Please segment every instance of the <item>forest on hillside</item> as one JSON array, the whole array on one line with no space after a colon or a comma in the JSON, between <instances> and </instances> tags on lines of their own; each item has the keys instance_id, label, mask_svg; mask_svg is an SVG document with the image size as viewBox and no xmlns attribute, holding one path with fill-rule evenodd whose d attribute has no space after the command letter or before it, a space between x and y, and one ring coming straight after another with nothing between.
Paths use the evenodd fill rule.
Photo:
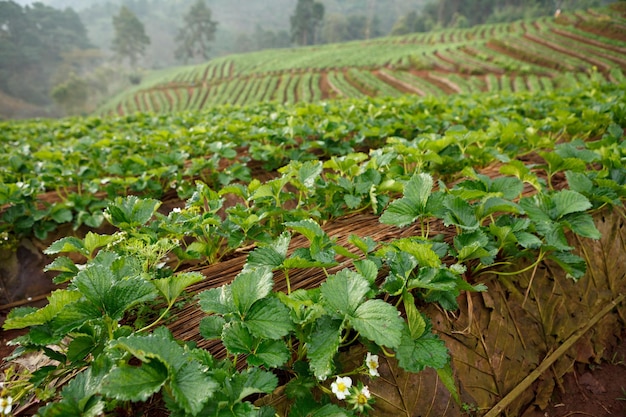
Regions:
<instances>
[{"instance_id":1,"label":"forest on hillside","mask_svg":"<svg viewBox=\"0 0 626 417\"><path fill-rule=\"evenodd\" d=\"M570 9L605 5L609 0L469 0L272 0L260 1L238 0L109 0L105 1L49 0L40 1L0 1L0 118L25 117L88 113L103 99L141 80L138 74L142 71L202 62L214 57L260 50L340 42L427 31L449 27L468 27L476 24L500 22L552 14L559 8ZM194 45L199 35L188 34L184 41L183 27L208 24L200 46ZM201 2L204 6L203 18L193 17L192 7ZM115 28L115 16L125 21L126 29Z\"/></svg>"}]
</instances>

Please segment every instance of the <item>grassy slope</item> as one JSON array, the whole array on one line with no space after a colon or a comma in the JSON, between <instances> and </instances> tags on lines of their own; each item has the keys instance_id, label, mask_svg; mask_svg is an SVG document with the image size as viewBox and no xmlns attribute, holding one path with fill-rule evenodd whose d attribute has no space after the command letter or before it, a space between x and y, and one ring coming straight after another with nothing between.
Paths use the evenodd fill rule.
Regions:
<instances>
[{"instance_id":1,"label":"grassy slope","mask_svg":"<svg viewBox=\"0 0 626 417\"><path fill-rule=\"evenodd\" d=\"M142 84L113 98L100 108L99 114L122 114L134 111L172 111L193 109L222 104L253 104L260 101L310 101L312 96L320 98L353 97L359 94L372 96L389 95L394 92L420 94L467 92L478 89L483 91L534 90L548 84L554 87L563 87L579 73L588 74L594 66L608 80L621 79L626 71L626 42L623 10L621 18L613 9L573 12L563 15L557 20L550 18L443 31L303 48L273 50L222 57L200 65L168 69L148 76ZM304 73L317 73L316 81L304 80Z\"/></svg>"}]
</instances>

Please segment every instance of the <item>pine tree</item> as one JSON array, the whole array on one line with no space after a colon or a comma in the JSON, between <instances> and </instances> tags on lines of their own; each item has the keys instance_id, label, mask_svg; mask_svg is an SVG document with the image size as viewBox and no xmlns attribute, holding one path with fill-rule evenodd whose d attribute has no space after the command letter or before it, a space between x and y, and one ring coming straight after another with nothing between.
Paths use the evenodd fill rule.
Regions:
<instances>
[{"instance_id":1,"label":"pine tree","mask_svg":"<svg viewBox=\"0 0 626 417\"><path fill-rule=\"evenodd\" d=\"M324 5L313 0L298 0L295 12L291 17L291 29L292 41L300 45L311 45L316 43L316 32L318 27L322 21L324 16Z\"/></svg>"},{"instance_id":2,"label":"pine tree","mask_svg":"<svg viewBox=\"0 0 626 417\"><path fill-rule=\"evenodd\" d=\"M208 59L210 48L210 44L215 38L215 34L218 23L212 20L212 12L207 6L204 0L196 0L188 12L184 17L184 24L176 36L176 40L178 47L175 53L175 58L183 60L186 64L189 59L198 56Z\"/></svg>"},{"instance_id":3,"label":"pine tree","mask_svg":"<svg viewBox=\"0 0 626 417\"><path fill-rule=\"evenodd\" d=\"M125 6L122 6L118 15L113 16L114 36L112 45L112 49L120 60L128 58L130 63L131 67L135 67L139 57L145 54L145 49L150 43L150 38L146 35L144 26L134 13Z\"/></svg>"}]
</instances>

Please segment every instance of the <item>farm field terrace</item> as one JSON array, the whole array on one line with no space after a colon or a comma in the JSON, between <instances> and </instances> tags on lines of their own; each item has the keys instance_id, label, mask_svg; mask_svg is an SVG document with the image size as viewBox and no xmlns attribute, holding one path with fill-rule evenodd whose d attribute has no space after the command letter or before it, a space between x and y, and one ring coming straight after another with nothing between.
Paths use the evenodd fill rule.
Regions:
<instances>
[{"instance_id":1,"label":"farm field terrace","mask_svg":"<svg viewBox=\"0 0 626 417\"><path fill-rule=\"evenodd\" d=\"M140 111L163 113L172 111L195 110L225 104L237 106L268 102L286 103L313 102L321 99L396 96L407 94L439 95L485 91L531 91L568 88L596 72L610 82L623 82L626 66L625 7L619 2L606 8L566 12L555 18L550 17L504 24L481 25L467 29L451 29L355 42L290 49L279 49L216 58L200 65L167 70L161 75L150 73L143 84L121 94L102 105L98 114L125 115Z\"/></svg>"},{"instance_id":2,"label":"farm field terrace","mask_svg":"<svg viewBox=\"0 0 626 417\"><path fill-rule=\"evenodd\" d=\"M591 217L601 209L622 212L626 186L626 86L593 74L569 89L511 92L353 99L283 105L274 103L240 107L216 106L206 110L0 123L0 198L3 251L15 250L24 239L44 243L56 285L44 308L23 307L12 310L4 323L4 330L27 329L14 356L36 352L55 361L33 372L7 361L3 397L11 396L16 408L37 410L41 417L73 412L119 412L156 407L173 415L218 415L237 409L237 415L274 415L269 404L255 401L285 384L288 409L350 416L367 407L385 407L380 396L375 404L363 383L374 389L378 358L394 356L397 369L412 373L435 369L457 413L462 411L448 351L423 312L430 305L454 313L460 294L487 290L480 278L486 274L514 276L550 260L576 281L586 274L586 262L568 242L566 234L593 241L602 238ZM189 308L201 315L179 327L176 314ZM354 227L335 237L329 230L347 219ZM203 271L212 266L229 278L216 281ZM344 357L351 347L361 356L356 366ZM312 271L316 279L304 280L301 271ZM357 227L368 218L368 228Z\"/></svg>"}]
</instances>

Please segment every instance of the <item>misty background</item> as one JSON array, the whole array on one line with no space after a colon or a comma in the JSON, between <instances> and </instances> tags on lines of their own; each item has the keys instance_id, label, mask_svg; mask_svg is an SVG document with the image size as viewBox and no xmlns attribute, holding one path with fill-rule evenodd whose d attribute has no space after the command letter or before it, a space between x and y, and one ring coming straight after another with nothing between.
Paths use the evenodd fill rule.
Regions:
<instances>
[{"instance_id":1,"label":"misty background","mask_svg":"<svg viewBox=\"0 0 626 417\"><path fill-rule=\"evenodd\" d=\"M600 0L318 0L204 0L215 26L206 57L200 54L182 58L176 56L177 35L185 23L185 17L197 0L43 0L36 2L25 0L0 1L0 118L48 116L55 117L71 114L88 114L108 97L140 81L144 71L202 62L214 57L273 48L288 48L314 44L323 44L434 30L449 27L468 27L476 24L502 22L551 14L558 8L576 8L600 6L611 2ZM124 6L136 19L134 24L144 31L148 41L135 58L124 61L112 46L116 35L113 20ZM298 8L305 3L317 6L322 13L312 24L313 29L309 36L296 36L300 17L294 21Z\"/></svg>"}]
</instances>

